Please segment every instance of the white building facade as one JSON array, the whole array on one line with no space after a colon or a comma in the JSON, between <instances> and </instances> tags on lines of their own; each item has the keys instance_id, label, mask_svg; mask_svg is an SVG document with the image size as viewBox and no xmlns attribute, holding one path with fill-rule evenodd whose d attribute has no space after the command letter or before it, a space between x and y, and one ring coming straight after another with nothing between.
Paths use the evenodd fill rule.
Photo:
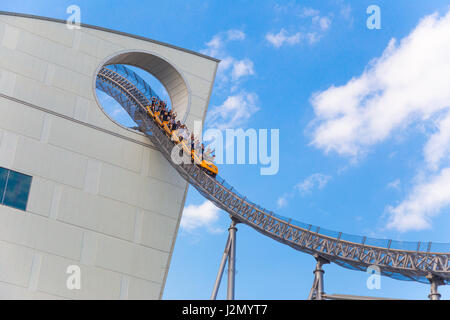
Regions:
<instances>
[{"instance_id":1,"label":"white building facade","mask_svg":"<svg viewBox=\"0 0 450 320\"><path fill-rule=\"evenodd\" d=\"M167 89L173 106L190 127L194 121L204 119L219 61L193 52L155 41L82 24L80 29L69 29L64 21L0 12L0 299L158 299L162 296L187 191L188 185L177 173L143 134L125 128L111 120L98 103L95 91L95 81L98 70L105 64L119 63L137 66L152 73ZM76 288L77 267L80 271L80 289Z\"/></svg>"}]
</instances>

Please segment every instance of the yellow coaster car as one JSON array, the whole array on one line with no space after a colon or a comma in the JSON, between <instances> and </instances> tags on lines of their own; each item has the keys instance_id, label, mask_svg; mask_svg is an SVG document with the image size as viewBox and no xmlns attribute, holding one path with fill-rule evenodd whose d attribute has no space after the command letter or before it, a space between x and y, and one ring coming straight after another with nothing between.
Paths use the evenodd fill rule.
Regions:
<instances>
[{"instance_id":1,"label":"yellow coaster car","mask_svg":"<svg viewBox=\"0 0 450 320\"><path fill-rule=\"evenodd\" d=\"M218 173L218 167L212 162L205 159L200 159L200 158L195 151L190 149L186 143L187 142L186 140L180 141L179 138L175 132L172 132L172 140L176 142L174 143L180 144L183 150L187 154L191 153L191 161L196 164L200 166L206 173L215 178Z\"/></svg>"},{"instance_id":2,"label":"yellow coaster car","mask_svg":"<svg viewBox=\"0 0 450 320\"><path fill-rule=\"evenodd\" d=\"M150 106L147 106L146 109L148 114L154 119L155 116Z\"/></svg>"},{"instance_id":3,"label":"yellow coaster car","mask_svg":"<svg viewBox=\"0 0 450 320\"><path fill-rule=\"evenodd\" d=\"M159 112L155 112L155 116L154 119L161 128L163 127L162 121L161 120L159 116Z\"/></svg>"},{"instance_id":4,"label":"yellow coaster car","mask_svg":"<svg viewBox=\"0 0 450 320\"><path fill-rule=\"evenodd\" d=\"M171 137L172 133L172 132L168 125L168 121L164 121L162 124L162 126L166 134L170 137Z\"/></svg>"},{"instance_id":5,"label":"yellow coaster car","mask_svg":"<svg viewBox=\"0 0 450 320\"><path fill-rule=\"evenodd\" d=\"M200 158L195 151L190 152L192 153L193 161L202 168L203 168L205 172L215 178L218 173L218 169L216 165L211 162L204 159L200 159Z\"/></svg>"},{"instance_id":6,"label":"yellow coaster car","mask_svg":"<svg viewBox=\"0 0 450 320\"><path fill-rule=\"evenodd\" d=\"M203 159L200 165L200 166L207 171L205 172L215 178L218 173L218 167L213 163L207 160Z\"/></svg>"},{"instance_id":7,"label":"yellow coaster car","mask_svg":"<svg viewBox=\"0 0 450 320\"><path fill-rule=\"evenodd\" d=\"M162 122L159 117L160 112L152 112L151 108L148 105L146 108L148 113L165 132L176 144L181 144L182 148L187 154L191 153L191 158L192 162L200 166L206 173L215 178L218 173L218 167L212 162L205 159L201 159L194 150L191 151L186 144L186 141L180 141L180 140L176 133L171 130L168 126L168 122L166 121Z\"/></svg>"}]
</instances>

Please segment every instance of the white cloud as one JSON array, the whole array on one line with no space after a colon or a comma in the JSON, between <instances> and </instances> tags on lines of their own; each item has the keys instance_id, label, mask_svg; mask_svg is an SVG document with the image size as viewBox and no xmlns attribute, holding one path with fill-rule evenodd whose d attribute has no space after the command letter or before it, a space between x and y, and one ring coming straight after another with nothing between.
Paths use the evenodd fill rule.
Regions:
<instances>
[{"instance_id":1,"label":"white cloud","mask_svg":"<svg viewBox=\"0 0 450 320\"><path fill-rule=\"evenodd\" d=\"M230 57L232 56L227 56L223 58L222 58L218 68L217 74L221 81L227 81L228 79L228 75L227 77L226 71L232 69L234 62L234 58Z\"/></svg>"},{"instance_id":2,"label":"white cloud","mask_svg":"<svg viewBox=\"0 0 450 320\"><path fill-rule=\"evenodd\" d=\"M343 0L335 0L337 6L339 11L339 16L350 23L351 26L353 23L352 10L353 12L351 5L347 3Z\"/></svg>"},{"instance_id":3,"label":"white cloud","mask_svg":"<svg viewBox=\"0 0 450 320\"><path fill-rule=\"evenodd\" d=\"M286 30L285 29L281 29L279 33L275 34L271 33L267 33L266 36L266 40L270 43L275 47L278 48L282 46L284 44L293 45L299 43L301 39L302 33L298 32L290 36L288 35Z\"/></svg>"},{"instance_id":4,"label":"white cloud","mask_svg":"<svg viewBox=\"0 0 450 320\"><path fill-rule=\"evenodd\" d=\"M244 40L246 36L244 32L240 30L230 30L228 31L227 32L228 39L229 41L238 40Z\"/></svg>"},{"instance_id":5,"label":"white cloud","mask_svg":"<svg viewBox=\"0 0 450 320\"><path fill-rule=\"evenodd\" d=\"M394 189L398 190L400 187L400 183L401 183L400 179L397 179L393 181L389 183L388 182L387 188L390 189Z\"/></svg>"},{"instance_id":6,"label":"white cloud","mask_svg":"<svg viewBox=\"0 0 450 320\"><path fill-rule=\"evenodd\" d=\"M419 230L430 228L430 221L432 217L438 214L440 210L450 205L450 168L445 168L437 175L433 177L428 181L416 186L410 196L396 207L388 206L388 211L390 215L387 227L391 229L396 229L400 231Z\"/></svg>"},{"instance_id":7,"label":"white cloud","mask_svg":"<svg viewBox=\"0 0 450 320\"><path fill-rule=\"evenodd\" d=\"M310 33L309 32L306 36L310 44L313 44L319 41L321 37L318 33L314 32Z\"/></svg>"},{"instance_id":8,"label":"white cloud","mask_svg":"<svg viewBox=\"0 0 450 320\"><path fill-rule=\"evenodd\" d=\"M344 85L331 87L325 91L314 94L311 99L316 117L313 123L313 132L312 145L322 150L356 158L367 153L370 147L391 137L395 132L413 125L423 128L422 132L428 135L429 139L423 149L426 170L419 173L420 182L415 184L409 196L397 205L388 207L389 219L387 227L401 231L418 230L430 227L431 219L450 204L450 168L439 169L448 164L450 149L450 48L450 11L443 18L436 14L425 17L412 32L398 43L392 39L380 58L373 60L359 77L353 78ZM435 132L428 132L429 123L435 126Z\"/></svg>"},{"instance_id":9,"label":"white cloud","mask_svg":"<svg viewBox=\"0 0 450 320\"><path fill-rule=\"evenodd\" d=\"M254 65L252 61L248 59L243 59L245 60L241 60L234 62L232 71L231 76L232 74L232 80L236 81L242 77L255 74L254 73Z\"/></svg>"},{"instance_id":10,"label":"white cloud","mask_svg":"<svg viewBox=\"0 0 450 320\"><path fill-rule=\"evenodd\" d=\"M287 206L288 202L287 198L289 197L286 195L279 197L277 201L277 204L279 208L283 208Z\"/></svg>"},{"instance_id":11,"label":"white cloud","mask_svg":"<svg viewBox=\"0 0 450 320\"><path fill-rule=\"evenodd\" d=\"M277 49L284 45L292 46L301 43L303 39L307 39L309 44L313 44L319 41L323 34L330 28L332 21L332 15L325 16L321 16L320 11L309 7L304 7L291 3L284 5L275 5L275 13L280 13L293 15L302 19L311 19L311 25L305 26L301 25L300 31L290 34L283 27L278 33L268 32L264 38Z\"/></svg>"},{"instance_id":12,"label":"white cloud","mask_svg":"<svg viewBox=\"0 0 450 320\"><path fill-rule=\"evenodd\" d=\"M438 132L434 133L430 138L427 143L424 150L425 156L426 161L430 169L434 170L438 169L440 164L444 159L448 159L450 152L450 111L445 118L439 120L437 124Z\"/></svg>"},{"instance_id":13,"label":"white cloud","mask_svg":"<svg viewBox=\"0 0 450 320\"><path fill-rule=\"evenodd\" d=\"M324 31L328 30L331 24L331 20L329 17L325 17L315 16L313 19L313 23L317 24L320 28L323 32Z\"/></svg>"},{"instance_id":14,"label":"white cloud","mask_svg":"<svg viewBox=\"0 0 450 320\"><path fill-rule=\"evenodd\" d=\"M243 77L255 74L253 62L249 59L238 59L230 55L226 50L226 46L229 42L236 41L241 41L245 40L246 36L244 32L240 30L233 29L225 32L222 32L214 36L210 41L206 43L206 48L200 51L201 53L221 59L218 69L217 75L218 79L222 84L230 82L237 82Z\"/></svg>"},{"instance_id":15,"label":"white cloud","mask_svg":"<svg viewBox=\"0 0 450 320\"><path fill-rule=\"evenodd\" d=\"M317 17L320 13L320 11L309 7L303 7L300 14L298 15L301 17Z\"/></svg>"},{"instance_id":16,"label":"white cloud","mask_svg":"<svg viewBox=\"0 0 450 320\"><path fill-rule=\"evenodd\" d=\"M210 126L222 130L228 128L233 128L238 127L248 120L253 114L259 110L257 104L258 100L258 96L254 93L241 92L240 94L229 96L221 106L214 106L208 116L208 122Z\"/></svg>"},{"instance_id":17,"label":"white cloud","mask_svg":"<svg viewBox=\"0 0 450 320\"><path fill-rule=\"evenodd\" d=\"M292 191L284 194L277 199L277 204L279 208L285 208L288 204L288 200L294 197L299 193L302 197L310 193L315 189L319 190L324 188L328 183L332 177L330 176L318 173L316 173L311 175L305 179L301 182L295 185Z\"/></svg>"},{"instance_id":18,"label":"white cloud","mask_svg":"<svg viewBox=\"0 0 450 320\"><path fill-rule=\"evenodd\" d=\"M311 101L316 115L316 126L313 136L313 145L328 152L334 151L342 155L356 156L362 153L370 146L386 139L394 129L403 127L414 121L420 121L428 119L432 114L450 106L450 41L450 13L440 20L437 15L430 16L423 20L415 30L398 45L393 39L380 58L372 62L360 77L351 79L346 85L330 88L313 96Z\"/></svg>"},{"instance_id":19,"label":"white cloud","mask_svg":"<svg viewBox=\"0 0 450 320\"><path fill-rule=\"evenodd\" d=\"M200 51L201 53L212 56L218 58L222 60L227 57L229 57L225 49L228 43L234 41L243 41L246 37L245 33L241 30L232 29L225 32L221 32L213 36L213 37L210 41L206 43L206 48Z\"/></svg>"},{"instance_id":20,"label":"white cloud","mask_svg":"<svg viewBox=\"0 0 450 320\"><path fill-rule=\"evenodd\" d=\"M202 205L189 205L185 207L183 213L182 218L180 224L183 229L187 231L191 232L197 229L203 228L207 229L211 233L219 233L224 231L214 225L218 220L220 211L214 204L209 201L205 201Z\"/></svg>"},{"instance_id":21,"label":"white cloud","mask_svg":"<svg viewBox=\"0 0 450 320\"><path fill-rule=\"evenodd\" d=\"M201 49L201 53L212 56L216 57L220 55L221 55L224 44L222 39L219 35L215 35L210 41L206 43L207 48L202 50Z\"/></svg>"},{"instance_id":22,"label":"white cloud","mask_svg":"<svg viewBox=\"0 0 450 320\"><path fill-rule=\"evenodd\" d=\"M247 58L239 59L229 54L226 49L226 45L232 41L244 41L246 37L244 31L233 29L215 35L206 45L205 49L200 52L214 56L221 59L218 69L217 74L219 89L227 91L231 95L227 97L221 105L212 107L207 117L207 125L211 128L223 129L237 127L244 124L254 113L258 111L257 102L258 96L254 93L248 93L240 86L246 78L255 74L254 62Z\"/></svg>"},{"instance_id":23,"label":"white cloud","mask_svg":"<svg viewBox=\"0 0 450 320\"><path fill-rule=\"evenodd\" d=\"M331 178L332 177L322 174L317 173L311 175L304 180L298 184L296 185L295 189L299 191L302 195L309 193L314 189L320 189L324 188Z\"/></svg>"},{"instance_id":24,"label":"white cloud","mask_svg":"<svg viewBox=\"0 0 450 320\"><path fill-rule=\"evenodd\" d=\"M306 7L291 1L291 2L286 3L282 4L275 4L274 9L275 13L279 15L281 14L286 15L293 15L297 17L303 18L307 18L314 17L320 15L320 11L316 9L310 7Z\"/></svg>"},{"instance_id":25,"label":"white cloud","mask_svg":"<svg viewBox=\"0 0 450 320\"><path fill-rule=\"evenodd\" d=\"M114 117L119 115L120 114L124 114L126 113L124 109L120 106L118 107L116 107L111 113L112 116Z\"/></svg>"}]
</instances>

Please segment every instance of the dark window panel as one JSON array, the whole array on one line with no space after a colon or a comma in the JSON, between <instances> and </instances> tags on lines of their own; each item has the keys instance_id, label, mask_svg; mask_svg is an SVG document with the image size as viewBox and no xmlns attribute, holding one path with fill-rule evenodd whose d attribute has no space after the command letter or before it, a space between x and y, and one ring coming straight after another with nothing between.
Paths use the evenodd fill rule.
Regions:
<instances>
[{"instance_id":1,"label":"dark window panel","mask_svg":"<svg viewBox=\"0 0 450 320\"><path fill-rule=\"evenodd\" d=\"M7 182L5 195L4 199L3 204L20 210L26 211L27 202L31 184L32 177L27 175L12 171L10 171L9 177Z\"/></svg>"},{"instance_id":2,"label":"dark window panel","mask_svg":"<svg viewBox=\"0 0 450 320\"><path fill-rule=\"evenodd\" d=\"M6 184L8 173L9 170L2 168L0 168L0 205L2 202L3 198Z\"/></svg>"}]
</instances>

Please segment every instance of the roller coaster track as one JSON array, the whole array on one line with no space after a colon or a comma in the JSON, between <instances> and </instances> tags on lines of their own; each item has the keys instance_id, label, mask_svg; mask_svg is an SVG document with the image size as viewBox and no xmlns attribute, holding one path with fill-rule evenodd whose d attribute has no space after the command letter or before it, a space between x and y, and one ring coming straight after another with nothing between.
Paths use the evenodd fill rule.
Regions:
<instances>
[{"instance_id":1,"label":"roller coaster track","mask_svg":"<svg viewBox=\"0 0 450 320\"><path fill-rule=\"evenodd\" d=\"M279 216L254 204L231 187L220 177L213 178L208 175L197 166L189 163L176 164L171 157L172 152L177 146L159 127L147 113L145 107L150 105L151 98L154 93L143 86L139 77L135 75L129 76L131 71L125 67L108 66L101 69L97 76L97 88L104 91L121 104L135 122L179 174L205 197L212 202L219 208L229 213L232 218L251 227L262 234L302 252L309 254L350 269L365 271L371 266L378 266L382 275L401 280L409 280L427 283L431 277L438 279L440 284L450 284L450 244L425 242L406 242L371 238L345 234L324 229Z\"/></svg>"}]
</instances>

